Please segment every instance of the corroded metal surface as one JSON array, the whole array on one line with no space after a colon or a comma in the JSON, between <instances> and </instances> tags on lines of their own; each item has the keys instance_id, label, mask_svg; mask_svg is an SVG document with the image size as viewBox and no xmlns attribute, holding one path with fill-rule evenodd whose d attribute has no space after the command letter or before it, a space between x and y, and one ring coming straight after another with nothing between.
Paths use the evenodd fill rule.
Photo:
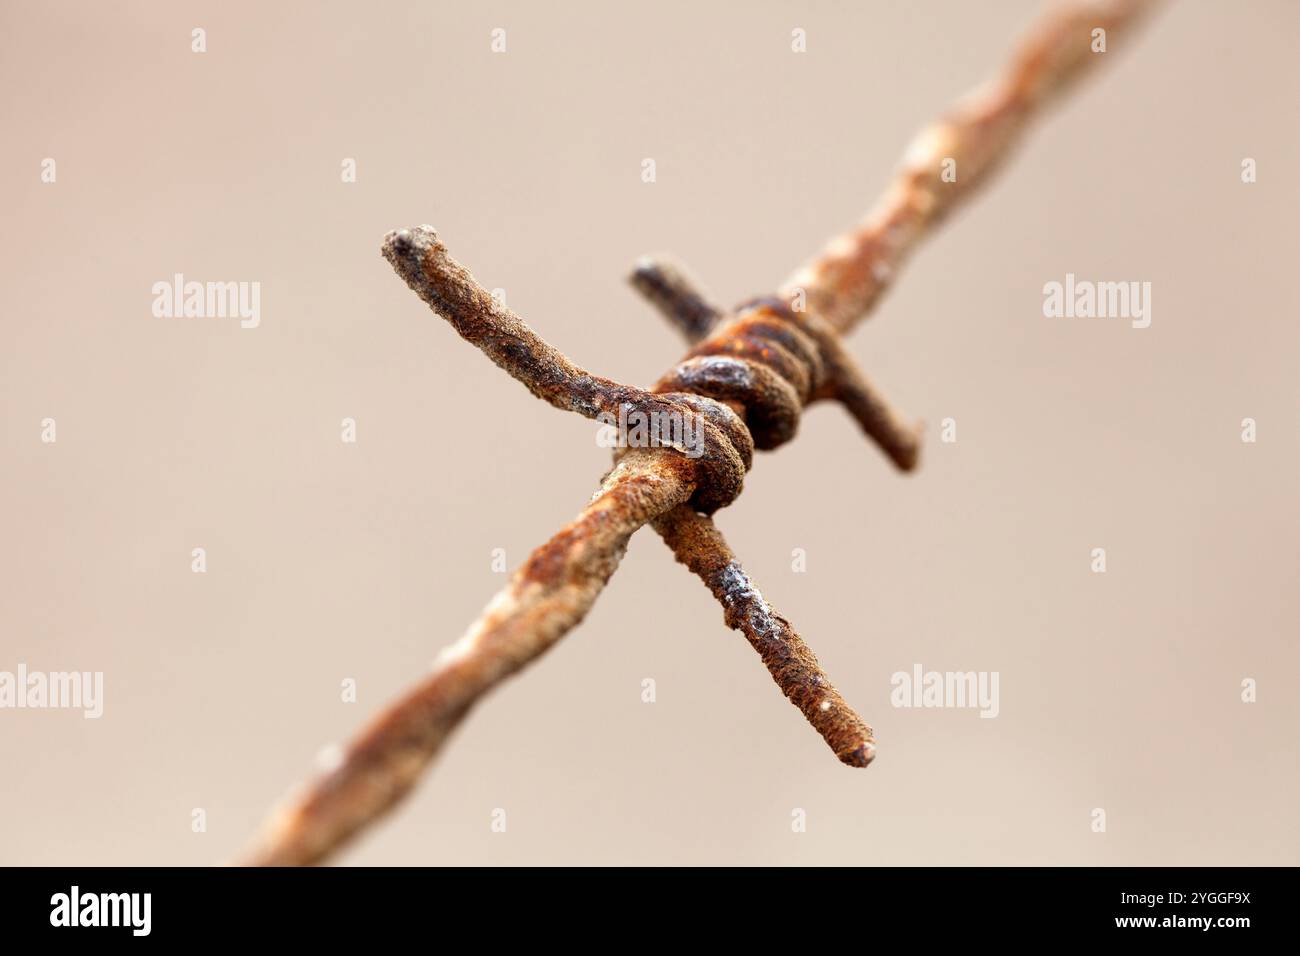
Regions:
<instances>
[{"instance_id":1,"label":"corroded metal surface","mask_svg":"<svg viewBox=\"0 0 1300 956\"><path fill-rule=\"evenodd\" d=\"M845 764L864 768L876 754L872 730L840 696L820 667L813 652L784 617L774 611L747 575L712 521L686 507L680 507L655 520L654 525L677 558L705 583L723 607L726 625L741 632L758 653L776 683Z\"/></svg>"},{"instance_id":2,"label":"corroded metal surface","mask_svg":"<svg viewBox=\"0 0 1300 956\"><path fill-rule=\"evenodd\" d=\"M884 199L862 225L837 239L770 297L755 299L728 313L710 303L674 265L650 259L639 264L632 281L683 333L694 348L649 391L596 376L574 364L486 291L452 258L432 228L425 226L389 233L382 252L411 288L458 333L548 404L592 418L629 410L699 416L704 440L697 456L673 447L621 448L597 495L572 523L532 553L466 634L441 655L432 674L380 714L345 751L341 762L291 798L272 818L247 863L276 865L317 863L406 795L459 720L489 689L545 652L582 619L617 566L634 531L649 523L723 606L726 623L744 634L784 693L846 765L866 766L876 754L872 732L836 691L799 635L760 595L709 516L739 496L755 448L772 450L795 436L802 411L811 402L837 400L902 471L915 467L920 446L920 428L904 420L870 384L839 338L871 309L919 240L1002 162L1039 106L1103 58L1090 53L1092 29L1105 28L1113 41L1153 3L1149 0L1071 5L1049 15L1027 35L1004 73L918 137ZM946 159L956 163L955 181L939 175Z\"/></svg>"},{"instance_id":3,"label":"corroded metal surface","mask_svg":"<svg viewBox=\"0 0 1300 956\"><path fill-rule=\"evenodd\" d=\"M342 762L274 812L265 835L248 862L264 865L306 865L315 863L406 794L452 730L486 691L539 656L582 620L622 558L631 535L654 516L685 501L692 488L672 468L666 469L647 450L630 450L604 480L601 491L573 522L533 552L466 634L442 652L431 674L384 711L346 748Z\"/></svg>"},{"instance_id":4,"label":"corroded metal surface","mask_svg":"<svg viewBox=\"0 0 1300 956\"><path fill-rule=\"evenodd\" d=\"M935 226L999 170L1034 116L1050 101L1117 53L1142 17L1159 4L1159 0L1113 0L1109 2L1068 4L1048 13L1031 27L1001 73L960 101L947 115L923 129L913 140L889 189L861 225L833 239L818 256L795 272L780 289L783 299L805 297L807 306L841 332L849 330L872 309L908 257ZM1106 30L1107 53L1093 52L1093 30ZM948 159L956 176L949 181L943 174Z\"/></svg>"}]
</instances>

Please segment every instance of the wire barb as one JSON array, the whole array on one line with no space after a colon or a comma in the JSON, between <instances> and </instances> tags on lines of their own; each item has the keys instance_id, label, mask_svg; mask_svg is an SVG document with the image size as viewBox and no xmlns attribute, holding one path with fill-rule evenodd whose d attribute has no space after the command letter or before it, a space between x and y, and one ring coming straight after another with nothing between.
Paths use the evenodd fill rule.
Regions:
<instances>
[{"instance_id":1,"label":"wire barb","mask_svg":"<svg viewBox=\"0 0 1300 956\"><path fill-rule=\"evenodd\" d=\"M722 310L711 304L681 268L670 259L660 256L647 256L639 260L629 278L630 283L673 324L680 330L688 342L696 342L708 334L722 314Z\"/></svg>"},{"instance_id":2,"label":"wire barb","mask_svg":"<svg viewBox=\"0 0 1300 956\"><path fill-rule=\"evenodd\" d=\"M898 469L905 472L913 471L918 464L924 430L924 423L907 421L869 380L836 336L831 335L823 339L823 354L827 367L827 382L820 397L838 401L857 422L866 436L876 443Z\"/></svg>"},{"instance_id":3,"label":"wire barb","mask_svg":"<svg viewBox=\"0 0 1300 956\"><path fill-rule=\"evenodd\" d=\"M723 607L727 626L741 631L760 656L775 682L844 763L856 767L866 767L876 755L873 731L843 699L827 678L812 651L786 619L772 610L743 569L711 518L681 506L654 520L653 525L679 561L702 580Z\"/></svg>"}]
</instances>

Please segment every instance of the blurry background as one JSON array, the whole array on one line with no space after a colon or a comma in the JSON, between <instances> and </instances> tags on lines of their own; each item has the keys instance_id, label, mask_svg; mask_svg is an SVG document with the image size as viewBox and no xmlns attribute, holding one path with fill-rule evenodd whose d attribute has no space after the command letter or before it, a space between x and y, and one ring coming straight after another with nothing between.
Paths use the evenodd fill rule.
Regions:
<instances>
[{"instance_id":1,"label":"blurry background","mask_svg":"<svg viewBox=\"0 0 1300 956\"><path fill-rule=\"evenodd\" d=\"M5 315L1 325L0 669L104 671L104 718L67 711L0 710L0 863L205 864L232 858L325 746L342 741L428 667L504 582L490 556L503 547L511 569L581 508L609 460L589 422L545 408L436 319L378 255L386 230L429 221L476 276L579 364L622 381L649 384L684 352L675 335L623 281L638 254L670 250L724 303L766 291L875 202L912 133L998 67L1041 3L506 4L6 4L0 14ZM843 768L785 699L702 586L644 531L582 628L472 712L412 800L338 859L349 863L1298 864L1300 544L1296 248L1300 19L1292 2L1202 3L1169 7L1033 130L1005 173L922 249L851 347L901 409L931 423L920 472L900 477L834 406L812 408L796 442L757 460L744 494L718 521L767 597L809 639L835 683L878 731L879 759L867 772ZM1000 672L1001 714L891 708L890 674L923 668ZM1065 277L1152 282L1152 324L1042 317L1042 287ZM178 272L195 281L260 281L262 321L153 317L151 285ZM1107 548L1108 573L1090 572L1092 548ZM958 442L937 441L943 418L957 420ZM1258 420L1258 443L1239 440L1244 416ZM1242 158L1258 161L1258 183L1240 182ZM43 418L57 419L57 444L40 442ZM507 53L490 52L492 28L506 28ZM193 548L206 548L208 573L191 573ZM342 418L356 418L357 443L340 441ZM1258 681L1258 703L1240 702L1244 678ZM192 28L206 29L207 53L191 53ZM807 30L807 53L790 52L793 28ZM641 159L657 161L657 183L641 182ZM1091 832L1093 807L1107 811L1107 833ZM490 832L493 809L507 811L507 833ZM641 703L642 679L656 680L657 702ZM57 182L40 182L45 157L57 160ZM343 680L357 681L358 702L340 701Z\"/></svg>"}]
</instances>

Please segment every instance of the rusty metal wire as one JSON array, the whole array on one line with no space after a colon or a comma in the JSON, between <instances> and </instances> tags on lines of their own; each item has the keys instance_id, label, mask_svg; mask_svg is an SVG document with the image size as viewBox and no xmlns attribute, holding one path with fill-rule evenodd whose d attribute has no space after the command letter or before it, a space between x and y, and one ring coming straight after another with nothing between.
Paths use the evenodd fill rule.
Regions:
<instances>
[{"instance_id":1,"label":"rusty metal wire","mask_svg":"<svg viewBox=\"0 0 1300 956\"><path fill-rule=\"evenodd\" d=\"M542 654L581 621L617 567L633 532L650 523L687 568L701 578L724 608L725 622L745 635L780 688L845 764L865 768L877 752L872 730L838 694L799 635L761 596L709 516L739 496L755 449L772 450L794 437L804 407L816 401L837 400L902 471L916 467L921 430L898 414L858 368L839 337L870 311L919 240L1001 164L1029 120L1047 100L1104 58L1092 52L1093 29L1105 29L1111 47L1156 0L1115 0L1067 6L1049 14L1028 33L1002 74L916 138L886 196L861 225L838 238L772 295L726 310L711 303L676 265L663 259L642 260L631 283L683 332L692 349L649 391L595 376L570 361L479 285L428 225L389 233L382 253L412 289L459 333L540 399L590 418L633 411L692 416L702 423L702 453L690 456L677 447L621 448L598 493L573 522L532 553L465 635L442 653L432 673L384 711L347 748L341 761L275 812L246 862L265 866L319 863L407 794L453 728L488 690ZM956 181L940 176L945 160L956 160Z\"/></svg>"}]
</instances>

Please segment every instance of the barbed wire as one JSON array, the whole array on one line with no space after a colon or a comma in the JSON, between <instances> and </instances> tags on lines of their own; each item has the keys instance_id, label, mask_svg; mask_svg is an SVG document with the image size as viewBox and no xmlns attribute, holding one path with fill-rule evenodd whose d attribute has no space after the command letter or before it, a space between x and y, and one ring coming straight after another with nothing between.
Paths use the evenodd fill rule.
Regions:
<instances>
[{"instance_id":1,"label":"barbed wire","mask_svg":"<svg viewBox=\"0 0 1300 956\"><path fill-rule=\"evenodd\" d=\"M385 237L382 253L418 296L499 366L552 406L603 421L633 412L696 422L700 447L621 447L599 490L575 520L531 554L461 639L442 652L431 674L386 709L347 747L338 765L319 776L274 813L246 863L262 865L317 864L406 796L454 727L488 690L544 653L584 618L622 558L632 534L648 523L723 606L726 625L743 632L782 691L846 765L865 768L876 754L873 731L836 691L805 641L762 597L710 517L739 496L755 450L771 450L794 438L803 409L817 401L838 401L901 471L916 467L922 429L899 414L860 370L840 339L872 309L922 238L999 167L1037 110L1085 73L1157 0L1075 3L1048 13L1022 40L1004 71L916 137L884 198L859 226L837 238L770 296L753 299L730 311L714 305L674 262L644 259L631 276L632 284L682 332L692 348L650 391L614 382L578 367L475 281L428 225L396 231Z\"/></svg>"}]
</instances>

